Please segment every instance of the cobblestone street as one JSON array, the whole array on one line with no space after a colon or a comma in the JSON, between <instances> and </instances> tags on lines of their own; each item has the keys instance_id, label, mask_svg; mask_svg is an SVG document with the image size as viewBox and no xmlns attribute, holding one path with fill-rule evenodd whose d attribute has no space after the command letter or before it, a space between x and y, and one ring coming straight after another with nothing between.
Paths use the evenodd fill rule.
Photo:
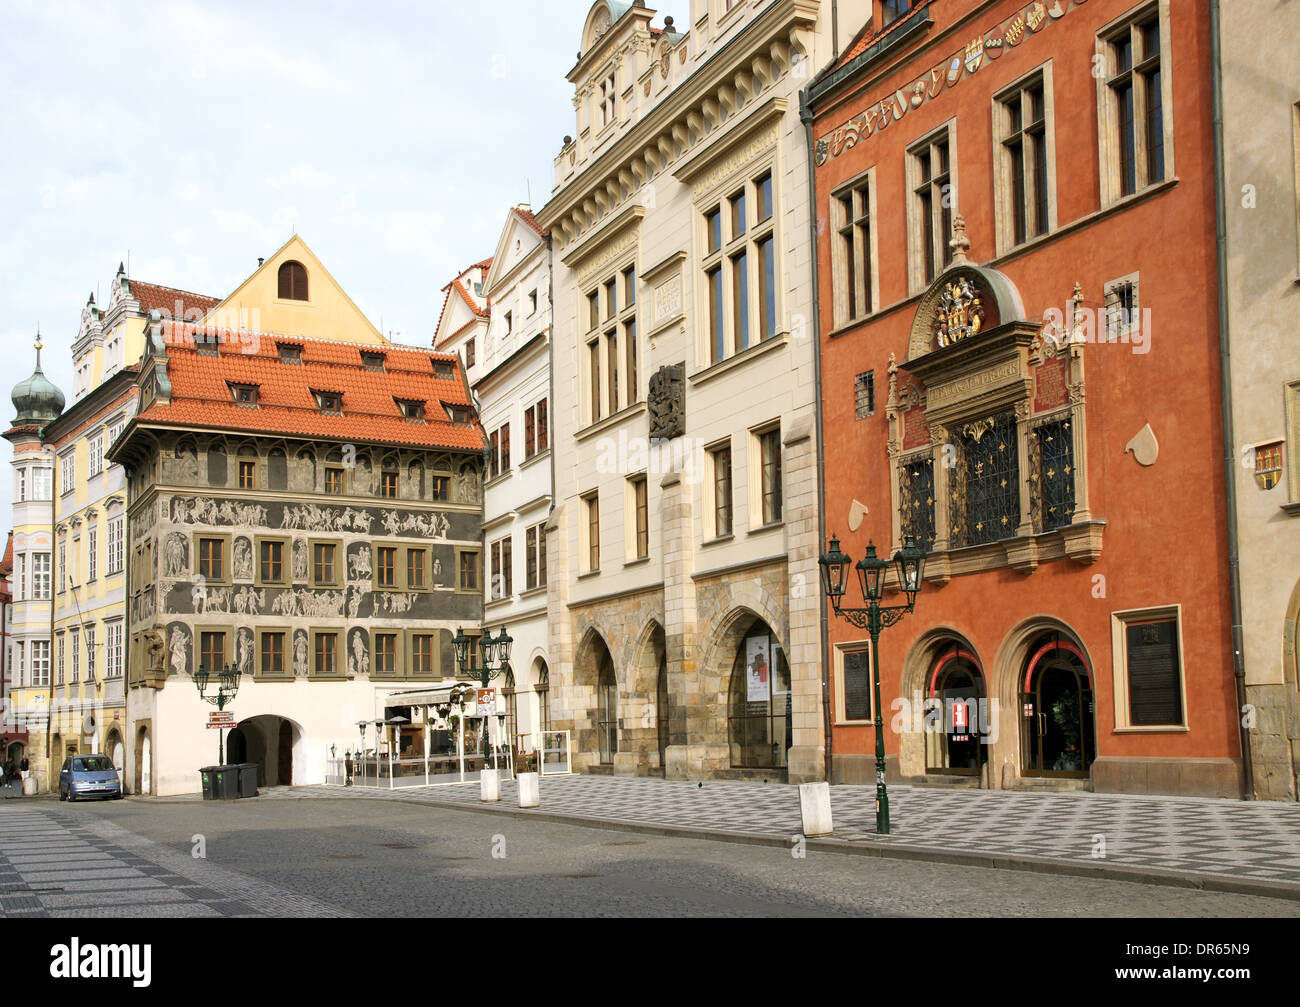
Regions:
<instances>
[{"instance_id":1,"label":"cobblestone street","mask_svg":"<svg viewBox=\"0 0 1300 1007\"><path fill-rule=\"evenodd\" d=\"M878 839L874 833L874 787L836 786L831 791L836 838L855 846L882 846L935 853L1053 861L1088 868L1113 866L1225 881L1280 883L1300 893L1300 805L1282 803L1075 793L1049 794L891 786L892 834ZM789 840L801 832L798 789L780 784L709 781L703 783L624 777L568 776L542 780L542 807L536 813L518 810L515 783L506 780L498 807L575 820ZM477 784L391 790L329 787L273 788L264 795L270 799L385 799L481 808Z\"/></svg>"},{"instance_id":2,"label":"cobblestone street","mask_svg":"<svg viewBox=\"0 0 1300 1007\"><path fill-rule=\"evenodd\" d=\"M1300 916L1300 902L1171 887L809 851L800 859L791 850L621 831L379 800L329 799L319 793L309 800L264 799L224 803L130 801L68 806L45 800L0 803L0 904L7 919L47 916L333 916L444 917L556 915L563 916L937 916L969 915L1163 917ZM204 860L192 855L201 837Z\"/></svg>"}]
</instances>

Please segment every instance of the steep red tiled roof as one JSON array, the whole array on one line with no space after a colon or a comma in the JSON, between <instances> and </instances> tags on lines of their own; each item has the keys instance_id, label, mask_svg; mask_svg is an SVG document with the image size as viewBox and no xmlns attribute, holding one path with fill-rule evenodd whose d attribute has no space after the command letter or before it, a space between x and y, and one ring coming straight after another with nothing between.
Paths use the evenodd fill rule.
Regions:
<instances>
[{"instance_id":1,"label":"steep red tiled roof","mask_svg":"<svg viewBox=\"0 0 1300 1007\"><path fill-rule=\"evenodd\" d=\"M919 0L912 9L884 28L875 31L873 23L869 21L862 31L850 44L842 56L828 72L838 69L863 53L867 48L886 36L899 30L904 25L909 23L917 16L917 12L928 7L931 0Z\"/></svg>"},{"instance_id":2,"label":"steep red tiled roof","mask_svg":"<svg viewBox=\"0 0 1300 1007\"><path fill-rule=\"evenodd\" d=\"M480 451L485 442L478 423L453 424L441 404L464 406L472 411L458 357L411 346L358 344L265 334L226 334L216 356L199 353L193 343L194 333L209 331L194 325L163 322L172 394L170 404L155 402L138 417L136 422L240 431ZM342 415L321 414L312 390L342 392ZM230 384L257 384L259 402L255 408L234 403ZM425 422L412 422L403 418L396 399L425 402ZM301 346L301 364L281 363L277 343ZM383 372L365 370L361 352L380 352L385 357ZM433 359L453 364L452 378L435 378Z\"/></svg>"},{"instance_id":3,"label":"steep red tiled roof","mask_svg":"<svg viewBox=\"0 0 1300 1007\"><path fill-rule=\"evenodd\" d=\"M13 569L13 532L10 530L3 556L0 560L0 577L8 578L11 574Z\"/></svg>"},{"instance_id":4,"label":"steep red tiled roof","mask_svg":"<svg viewBox=\"0 0 1300 1007\"><path fill-rule=\"evenodd\" d=\"M152 310L159 310L166 317L179 317L183 319L188 315L193 321L196 311L201 318L219 304L221 299L174 288L129 279L129 287L132 295L139 303L142 311L146 314Z\"/></svg>"},{"instance_id":5,"label":"steep red tiled roof","mask_svg":"<svg viewBox=\"0 0 1300 1007\"><path fill-rule=\"evenodd\" d=\"M531 228L540 236L544 237L549 233L540 226L531 210L525 207L521 206L515 208L514 212Z\"/></svg>"}]
</instances>

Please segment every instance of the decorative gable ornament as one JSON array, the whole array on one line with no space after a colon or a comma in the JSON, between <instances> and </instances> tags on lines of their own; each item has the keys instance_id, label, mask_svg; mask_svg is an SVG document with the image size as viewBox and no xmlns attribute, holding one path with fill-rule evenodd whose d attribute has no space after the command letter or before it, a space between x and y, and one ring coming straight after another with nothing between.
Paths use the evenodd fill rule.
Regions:
<instances>
[{"instance_id":1,"label":"decorative gable ornament","mask_svg":"<svg viewBox=\"0 0 1300 1007\"><path fill-rule=\"evenodd\" d=\"M946 283L939 300L934 322L934 331L936 346L943 348L977 335L982 328L985 312L980 293L968 276L960 276Z\"/></svg>"}]
</instances>

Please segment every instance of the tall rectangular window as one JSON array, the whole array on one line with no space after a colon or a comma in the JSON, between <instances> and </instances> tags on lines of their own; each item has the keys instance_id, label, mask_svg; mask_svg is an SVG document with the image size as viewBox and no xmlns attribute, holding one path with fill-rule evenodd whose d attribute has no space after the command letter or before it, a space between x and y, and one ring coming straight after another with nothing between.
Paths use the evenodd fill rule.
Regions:
<instances>
[{"instance_id":1,"label":"tall rectangular window","mask_svg":"<svg viewBox=\"0 0 1300 1007\"><path fill-rule=\"evenodd\" d=\"M98 529L93 526L88 529L87 542L87 581L93 581L97 579L98 555Z\"/></svg>"},{"instance_id":2,"label":"tall rectangular window","mask_svg":"<svg viewBox=\"0 0 1300 1007\"><path fill-rule=\"evenodd\" d=\"M435 635L427 633L421 633L411 636L411 653L412 661L411 674L430 676L434 674Z\"/></svg>"},{"instance_id":3,"label":"tall rectangular window","mask_svg":"<svg viewBox=\"0 0 1300 1007\"><path fill-rule=\"evenodd\" d=\"M103 471L103 452L104 446L103 435L99 434L91 438L88 443L89 460L88 475L92 477L99 474Z\"/></svg>"},{"instance_id":4,"label":"tall rectangular window","mask_svg":"<svg viewBox=\"0 0 1300 1007\"><path fill-rule=\"evenodd\" d=\"M713 364L777 334L776 307L777 278L772 177L768 172L748 180L744 186L716 204L701 209L703 234L702 293L707 305L706 354L708 362Z\"/></svg>"},{"instance_id":5,"label":"tall rectangular window","mask_svg":"<svg viewBox=\"0 0 1300 1007\"><path fill-rule=\"evenodd\" d=\"M1162 35L1159 10L1153 5L1108 33L1101 42L1107 72L1102 113L1103 149L1113 150L1112 163L1103 166L1103 193L1105 202L1131 194L1167 178L1165 131L1165 101L1162 59Z\"/></svg>"},{"instance_id":6,"label":"tall rectangular window","mask_svg":"<svg viewBox=\"0 0 1300 1007\"><path fill-rule=\"evenodd\" d=\"M508 536L493 543L490 548L492 599L509 598L513 593L513 579L512 536Z\"/></svg>"},{"instance_id":7,"label":"tall rectangular window","mask_svg":"<svg viewBox=\"0 0 1300 1007\"><path fill-rule=\"evenodd\" d=\"M46 687L50 684L50 641L46 640L31 641L31 686Z\"/></svg>"},{"instance_id":8,"label":"tall rectangular window","mask_svg":"<svg viewBox=\"0 0 1300 1007\"><path fill-rule=\"evenodd\" d=\"M459 589L463 591L479 591L479 553L475 551L464 551L459 554L459 564L458 577Z\"/></svg>"},{"instance_id":9,"label":"tall rectangular window","mask_svg":"<svg viewBox=\"0 0 1300 1007\"><path fill-rule=\"evenodd\" d=\"M375 578L377 587L393 588L397 586L396 577L396 561L397 549L393 547L381 547L376 548Z\"/></svg>"},{"instance_id":10,"label":"tall rectangular window","mask_svg":"<svg viewBox=\"0 0 1300 1007\"><path fill-rule=\"evenodd\" d=\"M213 538L199 538L199 558L198 573L209 581L222 581L225 577L224 552L224 540Z\"/></svg>"},{"instance_id":11,"label":"tall rectangular window","mask_svg":"<svg viewBox=\"0 0 1300 1007\"><path fill-rule=\"evenodd\" d=\"M378 675L393 676L397 671L397 635L390 633L376 633L374 637L374 672Z\"/></svg>"},{"instance_id":12,"label":"tall rectangular window","mask_svg":"<svg viewBox=\"0 0 1300 1007\"><path fill-rule=\"evenodd\" d=\"M75 684L79 681L80 649L80 636L75 629L67 633L70 653L70 683Z\"/></svg>"},{"instance_id":13,"label":"tall rectangular window","mask_svg":"<svg viewBox=\"0 0 1300 1007\"><path fill-rule=\"evenodd\" d=\"M596 493L583 498L585 517L586 572L592 572L600 569L600 538L599 515L599 501Z\"/></svg>"},{"instance_id":14,"label":"tall rectangular window","mask_svg":"<svg viewBox=\"0 0 1300 1007\"><path fill-rule=\"evenodd\" d=\"M261 672L265 675L281 675L285 673L285 634L281 632L263 632L261 638Z\"/></svg>"},{"instance_id":15,"label":"tall rectangular window","mask_svg":"<svg viewBox=\"0 0 1300 1007\"><path fill-rule=\"evenodd\" d=\"M95 681L96 673L96 630L92 623L84 627L85 651L86 679L89 683Z\"/></svg>"},{"instance_id":16,"label":"tall rectangular window","mask_svg":"<svg viewBox=\"0 0 1300 1007\"><path fill-rule=\"evenodd\" d=\"M916 289L926 286L951 263L952 251L949 243L951 236L952 208L956 201L952 183L953 149L951 130L947 127L908 151L909 173L912 188L911 209L912 287Z\"/></svg>"},{"instance_id":17,"label":"tall rectangular window","mask_svg":"<svg viewBox=\"0 0 1300 1007\"><path fill-rule=\"evenodd\" d=\"M625 267L609 274L587 293L587 322L585 374L589 389L588 422L594 422L638 401L639 394L636 372L636 326L635 267ZM545 400L541 401L534 421L538 451L546 450L548 439L545 420Z\"/></svg>"},{"instance_id":18,"label":"tall rectangular window","mask_svg":"<svg viewBox=\"0 0 1300 1007\"><path fill-rule=\"evenodd\" d=\"M633 544L635 558L646 558L648 554L648 483L645 476L631 480L632 497L631 501L634 533Z\"/></svg>"},{"instance_id":19,"label":"tall rectangular window","mask_svg":"<svg viewBox=\"0 0 1300 1007\"><path fill-rule=\"evenodd\" d=\"M124 624L121 621L106 623L106 678L118 678L122 677L124 652L123 648L124 634Z\"/></svg>"},{"instance_id":20,"label":"tall rectangular window","mask_svg":"<svg viewBox=\"0 0 1300 1007\"><path fill-rule=\"evenodd\" d=\"M714 528L714 537L723 537L731 535L733 530L732 477L732 462L731 449L729 445L711 451Z\"/></svg>"},{"instance_id":21,"label":"tall rectangular window","mask_svg":"<svg viewBox=\"0 0 1300 1007\"><path fill-rule=\"evenodd\" d=\"M545 522L526 528L526 588L530 590L546 586L546 553Z\"/></svg>"},{"instance_id":22,"label":"tall rectangular window","mask_svg":"<svg viewBox=\"0 0 1300 1007\"><path fill-rule=\"evenodd\" d=\"M256 485L255 479L256 467L256 462L249 460L240 460L238 472L238 487L241 489L254 489Z\"/></svg>"},{"instance_id":23,"label":"tall rectangular window","mask_svg":"<svg viewBox=\"0 0 1300 1007\"><path fill-rule=\"evenodd\" d=\"M200 633L200 667L206 669L212 676L217 674L226 666L226 658L225 633L217 631L205 631Z\"/></svg>"},{"instance_id":24,"label":"tall rectangular window","mask_svg":"<svg viewBox=\"0 0 1300 1007\"><path fill-rule=\"evenodd\" d=\"M874 262L873 258L871 222L872 206L871 175L832 197L831 209L835 218L836 232L832 262L835 325L840 326L870 314L873 309Z\"/></svg>"},{"instance_id":25,"label":"tall rectangular window","mask_svg":"<svg viewBox=\"0 0 1300 1007\"><path fill-rule=\"evenodd\" d=\"M120 573L124 566L125 545L124 538L124 517L119 517L108 520L108 544L107 568L109 574Z\"/></svg>"},{"instance_id":26,"label":"tall rectangular window","mask_svg":"<svg viewBox=\"0 0 1300 1007\"><path fill-rule=\"evenodd\" d=\"M426 586L426 554L424 550L419 548L410 548L407 552L407 590L423 590Z\"/></svg>"},{"instance_id":27,"label":"tall rectangular window","mask_svg":"<svg viewBox=\"0 0 1300 1007\"><path fill-rule=\"evenodd\" d=\"M336 581L336 545L331 543L314 543L313 548L313 562L314 584L319 585L333 585Z\"/></svg>"},{"instance_id":28,"label":"tall rectangular window","mask_svg":"<svg viewBox=\"0 0 1300 1007\"><path fill-rule=\"evenodd\" d=\"M996 109L1000 135L999 165L1000 202L1007 213L1007 219L998 223L1004 246L1013 246L1047 233L1049 226L1048 117L1044 74L1039 73L999 97Z\"/></svg>"},{"instance_id":29,"label":"tall rectangular window","mask_svg":"<svg viewBox=\"0 0 1300 1007\"><path fill-rule=\"evenodd\" d=\"M261 581L274 584L284 582L284 570L283 557L284 543L277 541L267 541L260 544Z\"/></svg>"},{"instance_id":30,"label":"tall rectangular window","mask_svg":"<svg viewBox=\"0 0 1300 1007\"><path fill-rule=\"evenodd\" d=\"M774 428L759 435L761 471L761 501L762 523L766 525L782 521L782 482L780 428Z\"/></svg>"},{"instance_id":31,"label":"tall rectangular window","mask_svg":"<svg viewBox=\"0 0 1300 1007\"><path fill-rule=\"evenodd\" d=\"M31 597L35 600L48 600L51 595L51 553L33 553L32 558L32 592Z\"/></svg>"},{"instance_id":32,"label":"tall rectangular window","mask_svg":"<svg viewBox=\"0 0 1300 1007\"><path fill-rule=\"evenodd\" d=\"M336 673L337 667L337 634L329 633L317 633L315 641L315 658L314 667L316 675L332 675Z\"/></svg>"}]
</instances>

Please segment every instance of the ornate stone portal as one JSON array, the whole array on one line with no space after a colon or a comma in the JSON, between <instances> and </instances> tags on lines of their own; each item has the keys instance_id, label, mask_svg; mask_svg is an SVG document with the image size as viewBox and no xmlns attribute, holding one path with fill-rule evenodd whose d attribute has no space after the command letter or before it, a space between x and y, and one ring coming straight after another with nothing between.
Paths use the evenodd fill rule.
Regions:
<instances>
[{"instance_id":1,"label":"ornate stone portal","mask_svg":"<svg viewBox=\"0 0 1300 1007\"><path fill-rule=\"evenodd\" d=\"M926 576L941 583L952 575L1007 566L1029 574L1040 561L1068 556L1083 564L1095 561L1101 550L1101 523L1092 521L1087 492L1082 338L1077 338L1077 318L1070 320L1068 336L1041 332L1043 326L1027 319L1016 287L1003 273L968 262L965 223L959 215L953 225L954 262L920 299L909 338L908 359L901 367L890 355L888 406L894 549L909 531L933 554ZM1073 300L1076 317L1083 296L1076 283Z\"/></svg>"}]
</instances>

